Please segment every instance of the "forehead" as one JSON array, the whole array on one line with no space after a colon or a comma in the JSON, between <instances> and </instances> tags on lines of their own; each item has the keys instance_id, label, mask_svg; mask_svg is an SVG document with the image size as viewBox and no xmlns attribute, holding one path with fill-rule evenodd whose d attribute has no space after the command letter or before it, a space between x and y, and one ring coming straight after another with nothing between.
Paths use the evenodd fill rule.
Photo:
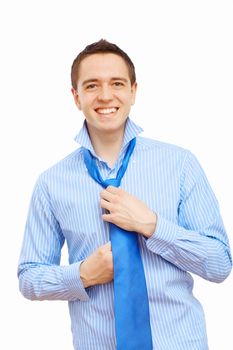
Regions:
<instances>
[{"instance_id":1,"label":"forehead","mask_svg":"<svg viewBox=\"0 0 233 350\"><path fill-rule=\"evenodd\" d=\"M110 53L99 53L97 54L93 54L83 59L80 64L78 76L78 80L81 81L88 79L108 79L114 77L121 77L130 80L128 67L126 63L122 57L118 55Z\"/></svg>"}]
</instances>

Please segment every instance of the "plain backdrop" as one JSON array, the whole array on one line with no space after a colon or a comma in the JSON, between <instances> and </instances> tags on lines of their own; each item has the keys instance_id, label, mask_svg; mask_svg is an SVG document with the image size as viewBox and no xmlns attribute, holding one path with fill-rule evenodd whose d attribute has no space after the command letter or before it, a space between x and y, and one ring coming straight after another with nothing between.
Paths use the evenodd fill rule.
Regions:
<instances>
[{"instance_id":1,"label":"plain backdrop","mask_svg":"<svg viewBox=\"0 0 233 350\"><path fill-rule=\"evenodd\" d=\"M135 63L139 88L136 103L131 112L131 118L145 129L143 135L190 149L200 161L219 201L222 215L232 246L233 240L232 226L233 168L232 164L233 70L233 1L198 0L118 1L31 0L11 1L0 1L0 42L1 48L0 61L0 111L1 121L0 134L1 148L0 167L1 231L1 246L0 263L1 269L0 310L1 326L0 349L39 350L43 349L72 350L69 314L66 302L32 302L23 298L19 292L16 271L29 202L34 184L39 174L77 148L73 139L83 123L83 116L75 107L70 91L70 69L73 59L88 44L103 38L116 43L127 52ZM195 276L194 294L202 303L205 311L210 350L233 350L232 332L233 316L233 274L221 284L210 283ZM66 263L66 251L64 251L63 263Z\"/></svg>"}]
</instances>

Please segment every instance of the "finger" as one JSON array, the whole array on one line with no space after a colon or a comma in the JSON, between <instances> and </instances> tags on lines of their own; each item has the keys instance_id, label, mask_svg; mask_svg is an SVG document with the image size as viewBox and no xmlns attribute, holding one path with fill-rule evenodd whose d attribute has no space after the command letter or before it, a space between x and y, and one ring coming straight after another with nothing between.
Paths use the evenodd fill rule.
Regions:
<instances>
[{"instance_id":1,"label":"finger","mask_svg":"<svg viewBox=\"0 0 233 350\"><path fill-rule=\"evenodd\" d=\"M115 194L119 193L119 188L115 187L110 185L110 187L109 185L106 189L106 191L110 193Z\"/></svg>"},{"instance_id":2,"label":"finger","mask_svg":"<svg viewBox=\"0 0 233 350\"><path fill-rule=\"evenodd\" d=\"M103 214L102 216L103 220L110 223L114 223L114 219L113 215L109 214Z\"/></svg>"},{"instance_id":3,"label":"finger","mask_svg":"<svg viewBox=\"0 0 233 350\"><path fill-rule=\"evenodd\" d=\"M111 247L111 241L108 242L102 246L105 251L111 251L112 250Z\"/></svg>"},{"instance_id":4,"label":"finger","mask_svg":"<svg viewBox=\"0 0 233 350\"><path fill-rule=\"evenodd\" d=\"M105 209L109 211L110 211L114 208L113 207L112 203L109 202L103 199L102 200L101 198L100 203L101 208Z\"/></svg>"},{"instance_id":5,"label":"finger","mask_svg":"<svg viewBox=\"0 0 233 350\"><path fill-rule=\"evenodd\" d=\"M108 242L103 245L98 247L97 250L98 251L102 253L103 254L107 253L105 252L110 252L111 250L111 243L110 241Z\"/></svg>"},{"instance_id":6,"label":"finger","mask_svg":"<svg viewBox=\"0 0 233 350\"><path fill-rule=\"evenodd\" d=\"M116 194L113 194L106 190L100 192L100 197L105 200L111 202L113 199L115 195Z\"/></svg>"}]
</instances>

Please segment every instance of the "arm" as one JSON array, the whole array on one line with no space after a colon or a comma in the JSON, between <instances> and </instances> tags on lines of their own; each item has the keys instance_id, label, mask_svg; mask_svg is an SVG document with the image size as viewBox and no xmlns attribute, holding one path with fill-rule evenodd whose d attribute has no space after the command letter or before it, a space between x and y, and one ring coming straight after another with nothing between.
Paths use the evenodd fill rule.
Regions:
<instances>
[{"instance_id":1,"label":"arm","mask_svg":"<svg viewBox=\"0 0 233 350\"><path fill-rule=\"evenodd\" d=\"M201 167L195 157L189 152L184 165L181 181L180 201L178 209L178 222L174 224L162 217L158 214L156 231L147 241L147 247L155 253L160 255L165 259L177 266L182 270L191 272L200 276L205 279L215 282L221 282L229 275L232 266L232 262L229 244L220 213L218 203L205 175Z\"/></svg>"},{"instance_id":2,"label":"arm","mask_svg":"<svg viewBox=\"0 0 233 350\"><path fill-rule=\"evenodd\" d=\"M54 215L51 206L49 196L43 183L40 178L35 187L32 197L29 210L19 264L18 270L19 284L20 290L25 297L32 300L87 300L88 296L85 290L79 275L79 270L80 262L66 266L60 266L61 250L65 240L60 228L59 224Z\"/></svg>"},{"instance_id":3,"label":"arm","mask_svg":"<svg viewBox=\"0 0 233 350\"><path fill-rule=\"evenodd\" d=\"M158 213L155 215L143 202L124 191L110 186L106 190L101 193L101 206L109 211L111 214L104 214L102 218L106 221L111 222L127 230L137 232L147 238L146 242L147 248L183 270L191 272L211 281L220 282L224 280L230 272L232 266L229 244L219 211L218 204L204 173L194 156L188 152L184 165L183 171L181 176L180 193L180 202L177 211L177 222L171 222Z\"/></svg>"}]
</instances>

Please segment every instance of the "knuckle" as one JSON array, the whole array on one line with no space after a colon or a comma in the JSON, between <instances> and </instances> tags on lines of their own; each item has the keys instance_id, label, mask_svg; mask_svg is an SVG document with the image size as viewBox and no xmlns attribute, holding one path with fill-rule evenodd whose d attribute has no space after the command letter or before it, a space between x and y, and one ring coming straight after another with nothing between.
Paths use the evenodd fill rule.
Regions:
<instances>
[{"instance_id":1,"label":"knuckle","mask_svg":"<svg viewBox=\"0 0 233 350\"><path fill-rule=\"evenodd\" d=\"M103 263L106 269L110 271L114 270L113 269L113 262L111 254L105 254L103 257Z\"/></svg>"},{"instance_id":2,"label":"knuckle","mask_svg":"<svg viewBox=\"0 0 233 350\"><path fill-rule=\"evenodd\" d=\"M115 195L113 199L113 203L116 204L118 204L120 201L120 197L117 195Z\"/></svg>"},{"instance_id":3,"label":"knuckle","mask_svg":"<svg viewBox=\"0 0 233 350\"><path fill-rule=\"evenodd\" d=\"M121 198L124 194L124 190L120 188L118 190L118 194Z\"/></svg>"},{"instance_id":4,"label":"knuckle","mask_svg":"<svg viewBox=\"0 0 233 350\"><path fill-rule=\"evenodd\" d=\"M106 255L103 255L103 262L107 265L109 262L109 258L108 254L104 254Z\"/></svg>"},{"instance_id":5,"label":"knuckle","mask_svg":"<svg viewBox=\"0 0 233 350\"><path fill-rule=\"evenodd\" d=\"M111 215L115 214L116 210L116 205L111 205L110 211Z\"/></svg>"},{"instance_id":6,"label":"knuckle","mask_svg":"<svg viewBox=\"0 0 233 350\"><path fill-rule=\"evenodd\" d=\"M114 203L110 203L108 204L109 206L109 211L112 212L113 211L115 206Z\"/></svg>"},{"instance_id":7,"label":"knuckle","mask_svg":"<svg viewBox=\"0 0 233 350\"><path fill-rule=\"evenodd\" d=\"M105 253L105 251L103 247L99 247L97 250L98 255L101 257L103 257Z\"/></svg>"}]
</instances>

